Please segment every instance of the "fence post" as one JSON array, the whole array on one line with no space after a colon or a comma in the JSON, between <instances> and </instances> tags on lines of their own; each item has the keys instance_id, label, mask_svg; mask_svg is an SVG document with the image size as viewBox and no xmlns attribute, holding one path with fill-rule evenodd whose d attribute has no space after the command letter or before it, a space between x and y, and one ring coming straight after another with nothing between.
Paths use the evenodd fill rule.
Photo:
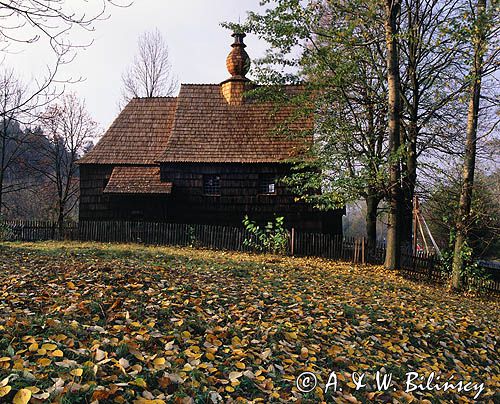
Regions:
<instances>
[{"instance_id":1,"label":"fence post","mask_svg":"<svg viewBox=\"0 0 500 404\"><path fill-rule=\"evenodd\" d=\"M362 257L362 263L364 266L366 262L365 261L365 239L363 236L362 239L361 251Z\"/></svg>"},{"instance_id":2,"label":"fence post","mask_svg":"<svg viewBox=\"0 0 500 404\"><path fill-rule=\"evenodd\" d=\"M294 249L295 235L295 231L294 227L292 227L291 232L291 256L294 256Z\"/></svg>"}]
</instances>

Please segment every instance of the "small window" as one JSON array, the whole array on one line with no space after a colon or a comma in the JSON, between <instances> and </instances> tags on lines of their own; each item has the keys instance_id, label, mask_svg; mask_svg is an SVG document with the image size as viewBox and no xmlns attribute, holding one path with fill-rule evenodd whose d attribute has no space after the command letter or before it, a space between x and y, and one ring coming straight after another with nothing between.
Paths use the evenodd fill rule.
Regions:
<instances>
[{"instance_id":1,"label":"small window","mask_svg":"<svg viewBox=\"0 0 500 404\"><path fill-rule=\"evenodd\" d=\"M216 175L204 175L203 178L203 193L206 195L220 195L220 176Z\"/></svg>"},{"instance_id":2,"label":"small window","mask_svg":"<svg viewBox=\"0 0 500 404\"><path fill-rule=\"evenodd\" d=\"M276 179L274 175L269 174L265 174L260 176L259 181L259 193L262 194L275 194L276 192Z\"/></svg>"}]
</instances>

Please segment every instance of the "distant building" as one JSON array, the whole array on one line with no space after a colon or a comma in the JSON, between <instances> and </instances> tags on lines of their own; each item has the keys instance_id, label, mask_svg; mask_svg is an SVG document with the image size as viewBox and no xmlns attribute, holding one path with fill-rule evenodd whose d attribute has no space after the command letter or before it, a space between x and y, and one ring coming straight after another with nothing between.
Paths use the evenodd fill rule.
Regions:
<instances>
[{"instance_id":1,"label":"distant building","mask_svg":"<svg viewBox=\"0 0 500 404\"><path fill-rule=\"evenodd\" d=\"M80 220L135 220L240 226L245 213L253 220L265 222L278 215L285 217L286 226L309 231L341 234L343 209L326 212L316 210L310 204L300 201L278 180L290 172L290 159L299 157L307 145L304 140L293 140L277 134L276 127L293 114L293 106L283 107L245 97L245 92L255 87L245 76L249 69L250 61L243 42L244 34L234 34L235 41L226 62L231 77L220 84L182 84L178 97L138 98L131 100L95 147L80 160ZM311 120L294 121L299 128L311 125ZM293 92L300 91L298 86L286 86L285 91Z\"/></svg>"}]
</instances>

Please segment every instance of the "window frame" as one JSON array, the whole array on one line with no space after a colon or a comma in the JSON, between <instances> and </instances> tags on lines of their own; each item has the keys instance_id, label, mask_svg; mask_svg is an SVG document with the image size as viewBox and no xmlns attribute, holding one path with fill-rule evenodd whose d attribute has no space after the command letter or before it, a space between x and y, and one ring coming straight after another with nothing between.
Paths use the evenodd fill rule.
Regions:
<instances>
[{"instance_id":1,"label":"window frame","mask_svg":"<svg viewBox=\"0 0 500 404\"><path fill-rule=\"evenodd\" d=\"M258 195L266 195L270 196L277 195L277 177L275 174L271 173L261 173L263 174L259 174L258 185ZM270 186L272 185L274 190L271 193L269 190L269 186ZM263 190L267 188L267 192Z\"/></svg>"},{"instance_id":2,"label":"window frame","mask_svg":"<svg viewBox=\"0 0 500 404\"><path fill-rule=\"evenodd\" d=\"M202 182L202 191L204 196L220 196L221 194L221 178L220 174L203 174ZM218 184L214 185L207 185L207 180L208 182L210 177L216 180ZM215 189L214 191L207 192L208 187L211 187Z\"/></svg>"}]
</instances>

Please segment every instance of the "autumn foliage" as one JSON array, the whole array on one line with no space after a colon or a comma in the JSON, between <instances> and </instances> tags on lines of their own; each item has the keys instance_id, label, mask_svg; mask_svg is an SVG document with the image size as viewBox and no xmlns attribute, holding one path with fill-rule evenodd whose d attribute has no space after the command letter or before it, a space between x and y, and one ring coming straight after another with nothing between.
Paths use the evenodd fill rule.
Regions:
<instances>
[{"instance_id":1,"label":"autumn foliage","mask_svg":"<svg viewBox=\"0 0 500 404\"><path fill-rule=\"evenodd\" d=\"M145 403L292 402L315 403L322 402L473 402L471 393L442 392L404 393L404 387L397 376L409 371L427 374L433 371L442 376L485 382L481 402L494 402L500 386L499 333L499 305L451 295L431 287L412 283L378 267L360 267L318 259L303 259L179 248L160 248L125 245L51 243L0 243L0 402L54 402ZM367 390L356 392L349 380L353 372L373 374L382 368L394 374L396 391L378 392ZM302 372L311 371L320 377L319 385L324 387L329 371L337 372L344 391L325 396L319 388L305 395L297 390L294 379Z\"/></svg>"}]
</instances>

